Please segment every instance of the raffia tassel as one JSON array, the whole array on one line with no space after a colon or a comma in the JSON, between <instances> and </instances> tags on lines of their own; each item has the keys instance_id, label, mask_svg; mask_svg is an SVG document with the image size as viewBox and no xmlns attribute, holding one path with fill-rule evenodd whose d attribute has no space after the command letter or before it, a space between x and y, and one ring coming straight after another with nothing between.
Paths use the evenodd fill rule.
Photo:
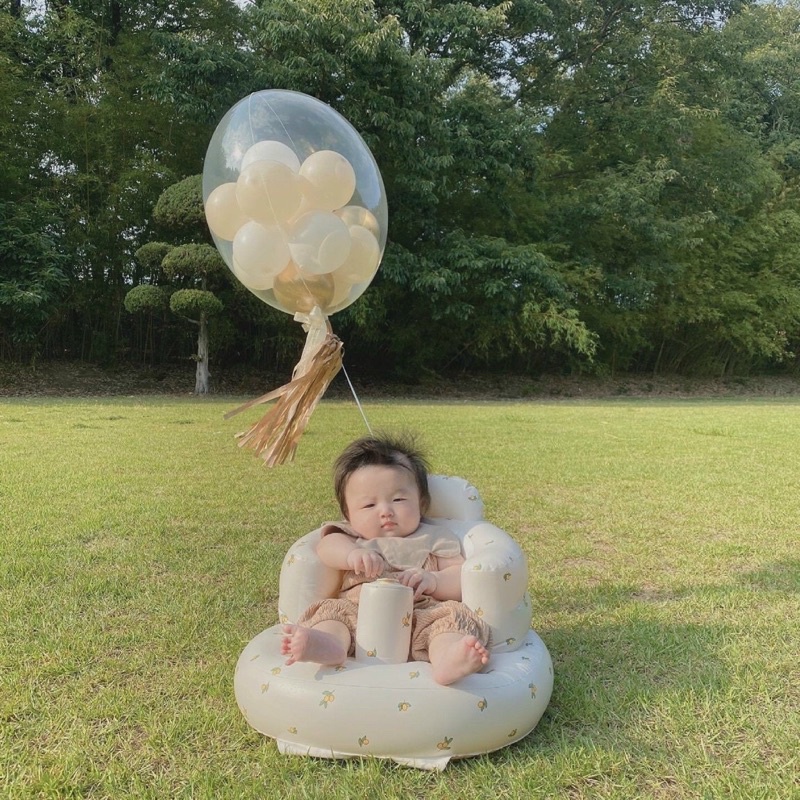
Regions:
<instances>
[{"instance_id":1,"label":"raffia tassel","mask_svg":"<svg viewBox=\"0 0 800 800\"><path fill-rule=\"evenodd\" d=\"M239 446L253 449L271 467L293 460L300 439L317 404L342 365L342 341L335 335L328 333L303 372L288 383L225 414L226 420L256 405L277 399L276 404L257 422L249 429L237 435Z\"/></svg>"}]
</instances>

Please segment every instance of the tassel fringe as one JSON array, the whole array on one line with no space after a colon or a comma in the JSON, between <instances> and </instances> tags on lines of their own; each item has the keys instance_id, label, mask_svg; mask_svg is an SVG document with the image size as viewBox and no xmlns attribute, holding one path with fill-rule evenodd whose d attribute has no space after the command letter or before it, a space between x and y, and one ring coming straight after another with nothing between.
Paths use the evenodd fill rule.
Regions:
<instances>
[{"instance_id":1,"label":"tassel fringe","mask_svg":"<svg viewBox=\"0 0 800 800\"><path fill-rule=\"evenodd\" d=\"M300 440L314 410L330 383L342 367L342 341L329 331L301 374L297 375L288 383L225 414L226 420L254 406L277 399L276 404L257 422L246 431L237 434L239 447L252 448L270 468L293 460Z\"/></svg>"}]
</instances>

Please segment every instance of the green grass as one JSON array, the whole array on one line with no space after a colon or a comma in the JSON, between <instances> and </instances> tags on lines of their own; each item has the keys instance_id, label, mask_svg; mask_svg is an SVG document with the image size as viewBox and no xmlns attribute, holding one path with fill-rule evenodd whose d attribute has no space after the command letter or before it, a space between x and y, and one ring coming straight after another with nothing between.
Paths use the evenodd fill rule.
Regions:
<instances>
[{"instance_id":1,"label":"green grass","mask_svg":"<svg viewBox=\"0 0 800 800\"><path fill-rule=\"evenodd\" d=\"M121 399L0 401L0 797L19 798L593 798L800 798L800 404L791 401L457 403L366 403L373 428L418 430L437 471L466 476L481 489L490 519L516 536L529 556L535 627L552 652L556 681L551 707L525 741L484 757L455 762L442 774L424 773L382 762L335 762L279 756L274 743L248 728L233 699L232 674L239 652L252 636L275 621L278 569L291 541L336 513L329 485L330 461L364 426L353 403L325 401L316 412L294 463L271 471L232 439L247 421L221 419L236 400Z\"/></svg>"}]
</instances>

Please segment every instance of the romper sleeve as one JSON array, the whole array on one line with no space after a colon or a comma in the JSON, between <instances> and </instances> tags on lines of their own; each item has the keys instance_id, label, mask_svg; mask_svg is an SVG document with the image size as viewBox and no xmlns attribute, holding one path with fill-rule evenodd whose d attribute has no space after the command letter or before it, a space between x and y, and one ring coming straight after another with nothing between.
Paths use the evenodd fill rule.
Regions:
<instances>
[{"instance_id":1,"label":"romper sleeve","mask_svg":"<svg viewBox=\"0 0 800 800\"><path fill-rule=\"evenodd\" d=\"M347 522L339 521L341 522L324 522L320 529L320 537L323 537L332 533L341 533L356 539L360 539L360 538Z\"/></svg>"},{"instance_id":2,"label":"romper sleeve","mask_svg":"<svg viewBox=\"0 0 800 800\"><path fill-rule=\"evenodd\" d=\"M422 523L430 537L430 553L438 558L455 558L462 555L462 545L460 539L451 531L443 526L430 523L426 521Z\"/></svg>"}]
</instances>

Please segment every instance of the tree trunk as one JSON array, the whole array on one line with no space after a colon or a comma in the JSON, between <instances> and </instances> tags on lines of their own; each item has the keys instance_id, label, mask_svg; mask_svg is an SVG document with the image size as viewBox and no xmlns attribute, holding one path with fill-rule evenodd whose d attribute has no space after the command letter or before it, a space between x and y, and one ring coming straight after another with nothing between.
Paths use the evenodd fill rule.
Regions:
<instances>
[{"instance_id":1,"label":"tree trunk","mask_svg":"<svg viewBox=\"0 0 800 800\"><path fill-rule=\"evenodd\" d=\"M209 384L210 374L208 368L208 319L205 312L201 312L199 323L197 354L196 382L194 393L198 395L204 395L209 393Z\"/></svg>"},{"instance_id":2,"label":"tree trunk","mask_svg":"<svg viewBox=\"0 0 800 800\"><path fill-rule=\"evenodd\" d=\"M122 16L121 3L117 0L112 0L110 4L110 39L112 44L116 44L117 41L122 30Z\"/></svg>"}]
</instances>

